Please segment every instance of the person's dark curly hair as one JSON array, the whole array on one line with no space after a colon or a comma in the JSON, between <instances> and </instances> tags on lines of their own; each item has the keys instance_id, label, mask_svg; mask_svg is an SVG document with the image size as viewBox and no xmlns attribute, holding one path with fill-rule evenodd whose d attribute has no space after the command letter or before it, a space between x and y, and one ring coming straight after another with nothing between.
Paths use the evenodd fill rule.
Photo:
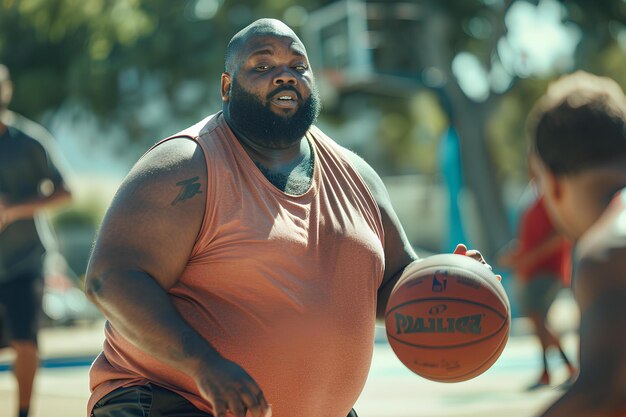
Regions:
<instances>
[{"instance_id":1,"label":"person's dark curly hair","mask_svg":"<svg viewBox=\"0 0 626 417\"><path fill-rule=\"evenodd\" d=\"M574 174L582 170L619 160L626 160L626 98L620 86L613 80L580 71L561 78L549 86L547 91L534 107L529 118L529 132L531 143L531 151L535 152L551 172L557 175Z\"/></svg>"}]
</instances>

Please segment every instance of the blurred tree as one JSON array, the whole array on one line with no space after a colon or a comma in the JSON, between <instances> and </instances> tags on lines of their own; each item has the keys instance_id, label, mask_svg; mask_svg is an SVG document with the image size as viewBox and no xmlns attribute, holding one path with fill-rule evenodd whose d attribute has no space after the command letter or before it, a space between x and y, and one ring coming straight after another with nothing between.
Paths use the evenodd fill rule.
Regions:
<instances>
[{"instance_id":1,"label":"blurred tree","mask_svg":"<svg viewBox=\"0 0 626 417\"><path fill-rule=\"evenodd\" d=\"M70 103L95 114L103 126L122 123L130 141L153 141L166 132L171 133L215 107L219 97L219 76L223 67L223 56L227 42L234 32L259 16L290 18L294 24L306 17L305 1L298 2L299 8L291 8L291 14L285 14L295 2L288 0L238 1L208 0L33 0L0 0L0 60L11 68L17 89L13 109L37 119ZM172 119L177 121L177 127L166 126ZM154 116L154 109L167 114ZM311 1L310 7L318 6L318 2Z\"/></svg>"},{"instance_id":2,"label":"blurred tree","mask_svg":"<svg viewBox=\"0 0 626 417\"><path fill-rule=\"evenodd\" d=\"M380 76L365 90L355 83L351 90L334 94L343 107L328 104L325 119L349 124L357 110L365 115L358 122L370 121L371 106L381 110L380 129L372 128L371 153L385 156L382 173L406 172L411 169L432 169L438 128L443 129L441 109L445 109L447 118L454 121L460 137L467 183L476 195L490 245L484 249L488 255L509 239L510 234L500 192L505 176L522 176L525 168L524 121L527 110L551 78L564 71L580 68L611 76L626 86L626 2L622 0L515 1L509 0L444 0L368 1L367 25L352 44L333 43L326 53L338 54L359 44ZM346 0L23 0L0 0L0 60L11 68L16 85L14 109L36 119L60 113L94 115L101 128L120 126L116 146L125 150L130 142L141 143L141 147L178 130L219 107L219 80L226 43L234 32L258 17L279 17L299 31L305 32L316 9L329 8ZM566 54L555 54L552 60L533 53L532 44L549 45L555 35L576 41L573 63ZM531 13L539 7L559 25L561 32L540 32L527 25L544 21ZM357 81L369 62L358 61L360 72L347 74L346 62L338 62L332 76ZM432 110L433 97L439 97L440 109ZM348 107L355 111L341 115L341 109ZM419 93L426 87L437 95ZM550 61L545 69L534 66ZM331 30L341 30L341 22ZM310 51L316 47L307 43Z\"/></svg>"},{"instance_id":3,"label":"blurred tree","mask_svg":"<svg viewBox=\"0 0 626 417\"><path fill-rule=\"evenodd\" d=\"M425 14L416 52L421 54L423 64L443 74L442 90L449 103L449 114L460 135L467 182L476 196L488 242L484 250L490 255L507 243L510 233L501 195L504 172L512 165L517 166L518 172L526 172L525 118L530 106L544 90L549 80L561 73L579 68L616 77L601 65L597 65L599 56L615 49L617 37L624 36L623 26L626 21L626 2L619 0L596 2L585 0L562 2L550 0L533 1L487 0L464 2L462 7L455 7L460 2L423 0ZM493 137L489 136L489 126L499 122L493 117L504 109L509 97L518 97L508 103L520 102L511 109L515 119L501 138L501 143L508 145L497 148ZM616 33L616 26L622 30L621 35ZM514 148L514 155L505 153ZM624 77L622 70L619 76L623 81ZM620 55L624 56L623 44Z\"/></svg>"},{"instance_id":4,"label":"blurred tree","mask_svg":"<svg viewBox=\"0 0 626 417\"><path fill-rule=\"evenodd\" d=\"M384 91L398 100L424 87L437 92L441 106L460 135L465 181L475 196L486 241L481 249L490 256L509 240L511 231L501 192L507 176L525 176L525 119L530 106L543 91L549 80L561 73L580 68L625 80L623 68L626 45L626 2L619 0L602 1L574 0L562 3L555 0L514 1L510 0L417 0L413 1L337 0L334 11L342 10L336 5L343 3L354 21L360 16L367 23L343 23L348 28L361 25L363 33L354 35L347 30L343 48L336 33L319 32L330 41L321 47L324 52L319 58L342 63L328 65L330 80L347 94L354 94L354 90L365 89L377 93ZM396 140L395 155L406 155L406 141ZM332 17L320 15L323 19L332 21ZM351 49L365 49L360 53Z\"/></svg>"}]
</instances>

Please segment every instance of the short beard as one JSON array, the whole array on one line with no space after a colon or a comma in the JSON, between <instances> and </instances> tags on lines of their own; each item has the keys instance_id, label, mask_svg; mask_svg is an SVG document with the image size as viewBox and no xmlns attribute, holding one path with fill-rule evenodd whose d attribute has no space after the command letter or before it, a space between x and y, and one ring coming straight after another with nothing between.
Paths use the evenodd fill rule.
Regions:
<instances>
[{"instance_id":1,"label":"short beard","mask_svg":"<svg viewBox=\"0 0 626 417\"><path fill-rule=\"evenodd\" d=\"M268 95L268 104L264 104L257 96L241 87L238 83L233 81L229 100L227 104L228 108L227 121L235 131L254 141L273 148L282 148L297 142L304 136L310 127L315 121L321 109L319 94L315 85L312 86L311 95L292 116L280 116L272 111L269 102L270 97L281 91L295 91L295 89L288 86L280 86Z\"/></svg>"}]
</instances>

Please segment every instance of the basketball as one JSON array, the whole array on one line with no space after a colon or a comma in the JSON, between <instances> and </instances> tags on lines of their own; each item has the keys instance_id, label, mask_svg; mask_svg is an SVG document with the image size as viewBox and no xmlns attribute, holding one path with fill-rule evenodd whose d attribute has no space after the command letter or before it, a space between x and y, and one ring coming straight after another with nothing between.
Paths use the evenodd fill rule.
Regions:
<instances>
[{"instance_id":1,"label":"basketball","mask_svg":"<svg viewBox=\"0 0 626 417\"><path fill-rule=\"evenodd\" d=\"M441 382L459 382L471 379L483 373L494 364L502 352L508 340L511 320L509 300L499 280L489 269L479 262L464 255L448 254L438 254L416 261L408 266L391 292L385 315L385 325L388 340L394 352L403 364L415 373L430 380Z\"/></svg>"}]
</instances>

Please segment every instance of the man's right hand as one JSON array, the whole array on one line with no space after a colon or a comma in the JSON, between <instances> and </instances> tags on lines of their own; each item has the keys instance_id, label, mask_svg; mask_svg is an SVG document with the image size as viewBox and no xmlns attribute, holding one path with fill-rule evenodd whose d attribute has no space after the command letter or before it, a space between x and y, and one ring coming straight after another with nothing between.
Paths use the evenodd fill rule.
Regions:
<instances>
[{"instance_id":1,"label":"man's right hand","mask_svg":"<svg viewBox=\"0 0 626 417\"><path fill-rule=\"evenodd\" d=\"M9 225L13 222L13 219L11 215L10 207L6 201L1 196L0 198L0 232L1 232Z\"/></svg>"},{"instance_id":2,"label":"man's right hand","mask_svg":"<svg viewBox=\"0 0 626 417\"><path fill-rule=\"evenodd\" d=\"M204 398L212 404L215 417L226 417L228 410L233 417L271 417L271 408L268 404L261 389L253 378L241 367L235 363L218 355L212 355L204 361L194 376L197 385Z\"/></svg>"}]
</instances>

